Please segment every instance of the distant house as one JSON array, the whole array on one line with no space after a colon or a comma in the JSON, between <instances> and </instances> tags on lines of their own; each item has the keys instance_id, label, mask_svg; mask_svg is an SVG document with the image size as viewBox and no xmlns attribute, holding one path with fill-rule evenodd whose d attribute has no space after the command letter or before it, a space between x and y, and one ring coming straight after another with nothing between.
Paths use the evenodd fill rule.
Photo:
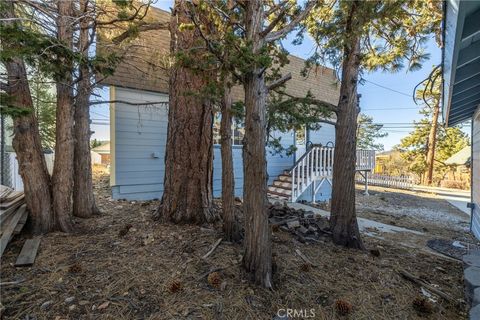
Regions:
<instances>
[{"instance_id":1,"label":"distant house","mask_svg":"<svg viewBox=\"0 0 480 320\"><path fill-rule=\"evenodd\" d=\"M471 173L470 169L471 163L471 154L472 156L471 146L466 146L461 150L453 155L444 162L450 169L445 175L445 176L441 183L441 187L448 187L464 189L469 189L471 181Z\"/></svg>"},{"instance_id":2,"label":"distant house","mask_svg":"<svg viewBox=\"0 0 480 320\"><path fill-rule=\"evenodd\" d=\"M472 175L471 188L472 192L471 215L471 229L477 238L480 238L480 22L480 1L470 1L446 0L444 28L443 71L444 75L443 100L443 115L447 125L452 126L470 120L472 125L470 166Z\"/></svg>"},{"instance_id":3,"label":"distant house","mask_svg":"<svg viewBox=\"0 0 480 320\"><path fill-rule=\"evenodd\" d=\"M385 151L383 152L377 153L375 156L375 167L374 172L380 174L387 173L387 166L389 161L391 160L394 153L398 153L398 151Z\"/></svg>"},{"instance_id":4,"label":"distant house","mask_svg":"<svg viewBox=\"0 0 480 320\"><path fill-rule=\"evenodd\" d=\"M168 73L161 66L165 55L169 52L170 40L169 32L165 30L148 30L130 42L130 46L123 63L117 68L113 76L108 77L102 84L109 90L110 100L118 102L110 104L111 174L110 180L113 198L138 199L136 200L160 198L163 191L165 150L168 120ZM319 199L324 200L330 198L331 190L331 167L333 163L333 151L319 146L333 146L335 141L335 130L333 125L322 123L317 130L302 129L285 132L272 132L271 135L280 139L281 144L285 147L295 146L297 151L291 154L267 152L267 166L269 177L269 191L271 196L290 201ZM283 73L292 72L292 78L286 85L287 93L299 97L304 96L310 91L316 98L337 105L339 97L339 89L334 70L322 67L306 76L300 75L304 65L304 60L294 56L289 56L290 63L284 68ZM235 194L241 197L243 184L242 147L244 128L237 123L232 129L235 184ZM214 123L214 157L213 190L215 197L221 194L221 162L218 129L218 123ZM153 7L147 16L147 21L168 22L171 14ZM243 88L236 86L233 90L234 99L243 100ZM106 48L100 43L97 50L112 50L111 46ZM134 103L148 103L148 105L131 105L119 101ZM375 161L370 159L370 165Z\"/></svg>"},{"instance_id":5,"label":"distant house","mask_svg":"<svg viewBox=\"0 0 480 320\"><path fill-rule=\"evenodd\" d=\"M111 161L110 150L110 141L108 141L101 144L101 145L96 147L92 149L92 153L93 152L97 154L100 155L100 163L102 164L109 165Z\"/></svg>"}]
</instances>

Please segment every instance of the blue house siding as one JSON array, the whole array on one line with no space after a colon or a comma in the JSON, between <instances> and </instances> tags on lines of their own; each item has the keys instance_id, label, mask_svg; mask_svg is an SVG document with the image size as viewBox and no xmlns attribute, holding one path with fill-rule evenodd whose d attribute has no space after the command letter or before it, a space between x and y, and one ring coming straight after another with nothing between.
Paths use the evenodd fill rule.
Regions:
<instances>
[{"instance_id":1,"label":"blue house siding","mask_svg":"<svg viewBox=\"0 0 480 320\"><path fill-rule=\"evenodd\" d=\"M139 200L159 199L163 191L165 150L166 146L168 110L166 105L162 104L153 106L134 106L122 103L117 103L111 106L111 149L112 162L111 169L111 177L112 197L116 199ZM154 102L163 101L168 101L168 96L164 94L122 88L112 87L111 99L125 101L134 103L150 101ZM276 177L293 166L294 156L288 156L284 153L272 153L272 149L267 149L267 167L269 178L267 183L271 184ZM243 163L241 146L233 146L233 159L235 182L235 195L241 197L243 189ZM213 193L215 197L221 197L221 150L219 145L214 145ZM323 125L320 130L310 132L310 142L325 144L335 138L332 125ZM274 132L272 137L279 138L281 142L286 148L294 144L294 136L293 132L284 133ZM317 194L319 198L330 197L329 184L325 184Z\"/></svg>"},{"instance_id":2,"label":"blue house siding","mask_svg":"<svg viewBox=\"0 0 480 320\"><path fill-rule=\"evenodd\" d=\"M113 199L144 200L160 198L163 192L164 164L168 119L167 105L143 106L134 106L122 103L117 103L111 106L111 117L112 121L111 130L112 148L111 153L112 157L111 178L112 195ZM163 94L116 87L112 87L111 99L134 103L150 101L154 102L163 101L168 101L168 96ZM269 178L269 183L284 170L289 169L293 164L293 157L278 154L272 155L268 149L267 156L267 162ZM235 195L241 197L243 188L243 169L242 150L241 146L233 146L233 156L235 183ZM216 145L214 151L213 193L216 198L221 195L221 153L220 146ZM281 136L283 144L287 147L294 143L292 133L281 134L274 133L275 138Z\"/></svg>"},{"instance_id":3,"label":"blue house siding","mask_svg":"<svg viewBox=\"0 0 480 320\"><path fill-rule=\"evenodd\" d=\"M242 197L243 185L243 169L242 146L234 146L232 150L233 165L234 171L235 192L235 196ZM222 179L221 181L222 174L221 151L220 145L214 145L213 176L213 193L214 197L221 197Z\"/></svg>"},{"instance_id":4,"label":"blue house siding","mask_svg":"<svg viewBox=\"0 0 480 320\"><path fill-rule=\"evenodd\" d=\"M332 189L330 183L326 181L325 180L319 189L318 189L316 194L315 197L315 202L324 201L331 199ZM297 200L297 201L301 201L303 200L309 202L313 201L313 197L312 192L313 185L312 185L307 188ZM320 184L320 181L316 182Z\"/></svg>"},{"instance_id":5,"label":"blue house siding","mask_svg":"<svg viewBox=\"0 0 480 320\"><path fill-rule=\"evenodd\" d=\"M309 130L308 135L308 140L315 144L321 144L325 147L329 142L334 144L335 142L335 128L332 124L320 123L321 126L319 130Z\"/></svg>"},{"instance_id":6,"label":"blue house siding","mask_svg":"<svg viewBox=\"0 0 480 320\"><path fill-rule=\"evenodd\" d=\"M293 156L286 156L284 153L280 154L272 154L272 149L267 149L267 169L269 177L268 184L272 183L275 177L276 177L285 170L290 169L293 165ZM242 146L234 146L232 151L235 182L235 195L241 197L243 193L243 167ZM214 145L214 155L213 192L215 197L221 197L221 177L222 173L221 160L221 149L219 145ZM284 146L287 147L293 144L293 133L286 133L274 132L273 135L276 138L280 137Z\"/></svg>"},{"instance_id":7,"label":"blue house siding","mask_svg":"<svg viewBox=\"0 0 480 320\"><path fill-rule=\"evenodd\" d=\"M111 151L112 159L111 175L112 197L116 199L141 200L160 198L163 191L165 147L166 143L168 119L168 113L166 104L135 106L122 103L117 103L111 107L111 117L112 121L111 132L111 138L114 146ZM136 103L149 101L153 102L168 101L168 96L164 94L141 91L122 88L112 88L112 100L118 100Z\"/></svg>"}]
</instances>

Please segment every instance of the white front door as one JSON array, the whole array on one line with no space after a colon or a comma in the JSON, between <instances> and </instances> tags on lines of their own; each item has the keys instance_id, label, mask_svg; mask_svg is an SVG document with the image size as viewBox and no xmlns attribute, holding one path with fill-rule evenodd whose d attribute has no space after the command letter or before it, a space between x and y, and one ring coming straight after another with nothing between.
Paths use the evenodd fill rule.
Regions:
<instances>
[{"instance_id":1,"label":"white front door","mask_svg":"<svg viewBox=\"0 0 480 320\"><path fill-rule=\"evenodd\" d=\"M295 161L297 161L306 152L306 141L307 137L306 133L306 129L307 128L303 127L301 128L296 130L295 133L295 145L296 149L295 156Z\"/></svg>"}]
</instances>

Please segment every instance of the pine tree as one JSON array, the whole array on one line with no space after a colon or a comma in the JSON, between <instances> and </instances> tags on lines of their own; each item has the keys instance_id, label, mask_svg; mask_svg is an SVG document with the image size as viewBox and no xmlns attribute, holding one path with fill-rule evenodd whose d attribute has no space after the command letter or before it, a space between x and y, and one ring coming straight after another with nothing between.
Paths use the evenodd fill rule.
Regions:
<instances>
[{"instance_id":1,"label":"pine tree","mask_svg":"<svg viewBox=\"0 0 480 320\"><path fill-rule=\"evenodd\" d=\"M388 132L381 132L383 125L373 123L373 117L360 113L358 117L357 123L357 131L356 135L357 143L357 149L368 150L373 150L382 151L384 148L383 144L375 143L376 139L383 138L388 136Z\"/></svg>"},{"instance_id":2,"label":"pine tree","mask_svg":"<svg viewBox=\"0 0 480 320\"><path fill-rule=\"evenodd\" d=\"M441 19L440 3L432 0L426 1L354 1L332 0L317 8L305 23L309 32L318 44L318 50L311 60L318 61L328 60L335 66L341 66L341 76L340 97L337 109L335 157L333 177L332 204L330 223L335 243L354 248L364 248L361 240L355 213L355 180L356 129L358 112L358 99L357 86L362 71L380 70L397 71L404 67L404 61L408 62L407 69L412 70L420 68L421 64L428 56L421 50L431 33L438 32Z\"/></svg>"}]
</instances>

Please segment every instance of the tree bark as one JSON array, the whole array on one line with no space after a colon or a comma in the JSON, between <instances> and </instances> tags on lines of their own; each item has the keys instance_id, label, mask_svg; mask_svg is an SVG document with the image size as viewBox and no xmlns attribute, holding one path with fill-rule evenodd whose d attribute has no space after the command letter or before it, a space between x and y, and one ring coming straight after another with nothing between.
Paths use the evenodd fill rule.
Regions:
<instances>
[{"instance_id":1,"label":"tree bark","mask_svg":"<svg viewBox=\"0 0 480 320\"><path fill-rule=\"evenodd\" d=\"M34 234L40 234L52 231L54 227L53 211L51 202L52 198L49 173L48 173L44 155L42 149L38 126L38 122L35 116L34 108L27 77L27 71L23 60L17 56L5 62L5 66L8 77L8 93L12 100L12 106L28 111L28 114L17 117L13 119L13 125L14 137L12 142L19 164L19 172L22 178L26 203L29 211L29 217L31 229ZM13 4L11 1L0 15L7 20L1 23L9 24L9 19L15 18Z\"/></svg>"},{"instance_id":2,"label":"tree bark","mask_svg":"<svg viewBox=\"0 0 480 320\"><path fill-rule=\"evenodd\" d=\"M342 77L337 115L336 132L336 140L334 153L334 157L332 187L332 202L330 223L333 236L334 243L348 247L354 248L365 249L361 240L355 210L355 180L356 152L356 132L358 111L357 106L358 99L357 92L357 87L360 64L360 37L356 35L354 23L358 3L356 0L352 5L346 28L349 38L344 48L344 52L342 70Z\"/></svg>"},{"instance_id":3,"label":"tree bark","mask_svg":"<svg viewBox=\"0 0 480 320\"><path fill-rule=\"evenodd\" d=\"M53 205L56 227L59 231L68 232L72 231L72 222L71 218L72 212L73 168L74 147L73 140L73 88L72 73L68 70L61 79L57 80L56 86L57 94L56 125L56 134L55 157L52 179ZM57 38L72 50L73 30L71 26L73 13L72 2L68 1L57 1L58 14L57 21ZM64 62L71 65L73 71L73 64L68 61Z\"/></svg>"},{"instance_id":4,"label":"tree bark","mask_svg":"<svg viewBox=\"0 0 480 320\"><path fill-rule=\"evenodd\" d=\"M427 185L431 185L433 181L433 177L434 161L436 144L438 121L440 110L440 106L438 102L437 102L434 107L433 111L432 122L429 133L427 151L426 159L427 169L427 173L425 181Z\"/></svg>"},{"instance_id":5,"label":"tree bark","mask_svg":"<svg viewBox=\"0 0 480 320\"><path fill-rule=\"evenodd\" d=\"M204 89L207 83L207 74L200 72L195 72L181 65L174 65L171 70L169 90L169 107L167 140L166 147L164 189L162 200L158 212L161 220L176 223L191 223L200 224L206 221L213 221L216 217L212 207L213 151L213 112L211 102L198 94ZM197 29L189 30L179 30L181 23L191 23L188 13L188 6L185 0L176 0L174 6L171 19L171 53L175 54L188 52L193 47L197 47L197 42L201 35Z\"/></svg>"},{"instance_id":6,"label":"tree bark","mask_svg":"<svg viewBox=\"0 0 480 320\"><path fill-rule=\"evenodd\" d=\"M265 83L263 67L257 66L244 76L245 102L245 131L243 153L244 184L243 189L244 195L245 231L245 253L243 264L247 271L253 274L255 282L267 288L272 288L272 260L271 243L267 209L268 202L267 195L267 188L266 145L266 99L267 89ZM263 25L263 0L252 0L245 3L246 7L246 40L250 42L252 46L253 54L259 54L265 43L260 35Z\"/></svg>"},{"instance_id":7,"label":"tree bark","mask_svg":"<svg viewBox=\"0 0 480 320\"><path fill-rule=\"evenodd\" d=\"M231 88L226 84L224 84L224 94L221 109L221 125L220 129L221 139L222 180L222 209L223 229L226 241L238 241L240 237L238 222L235 213L234 174L232 148L232 107Z\"/></svg>"},{"instance_id":8,"label":"tree bark","mask_svg":"<svg viewBox=\"0 0 480 320\"><path fill-rule=\"evenodd\" d=\"M93 190L92 171L90 141L90 123L89 104L92 89L90 79L91 74L88 65L82 63L79 68L79 78L77 94L75 101L74 122L75 120L74 131L75 146L74 149L74 180L73 203L73 215L82 218L87 218L100 213L96 205ZM90 28L87 15L88 11L88 0L80 0L80 12L84 16L80 18L80 25L78 49L88 59L89 41L89 32Z\"/></svg>"}]
</instances>

